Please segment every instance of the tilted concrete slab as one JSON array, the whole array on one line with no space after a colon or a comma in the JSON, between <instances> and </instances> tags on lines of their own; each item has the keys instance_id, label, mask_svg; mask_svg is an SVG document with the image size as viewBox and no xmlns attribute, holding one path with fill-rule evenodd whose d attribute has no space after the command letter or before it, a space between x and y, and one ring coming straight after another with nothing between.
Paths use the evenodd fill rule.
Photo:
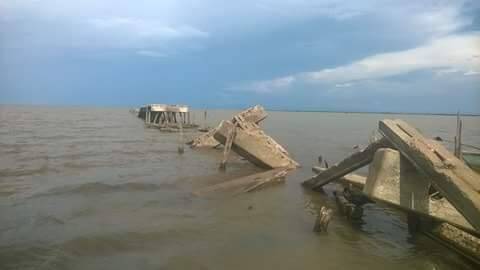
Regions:
<instances>
[{"instance_id":1,"label":"tilted concrete slab","mask_svg":"<svg viewBox=\"0 0 480 270\"><path fill-rule=\"evenodd\" d=\"M401 155L399 151L393 149L381 148L375 154L374 159L369 168L369 173L363 191L370 198L390 204L396 207L411 211L453 224L466 230L475 231L468 221L444 198L435 200L430 198L429 191L432 182L429 177L421 173L406 159Z\"/></svg>"},{"instance_id":2,"label":"tilted concrete slab","mask_svg":"<svg viewBox=\"0 0 480 270\"><path fill-rule=\"evenodd\" d=\"M359 188L362 189L366 182L366 177L364 176L352 173L348 173L343 176L338 178L336 181L339 182L343 184L348 184ZM318 166L314 166L313 168L312 166L312 171L317 174L319 174L328 169L323 167Z\"/></svg>"},{"instance_id":3,"label":"tilted concrete slab","mask_svg":"<svg viewBox=\"0 0 480 270\"><path fill-rule=\"evenodd\" d=\"M406 158L421 172L425 174L434 186L465 218L477 231L480 231L480 175L477 174L462 161L456 157L441 145L425 138L418 130L412 127L402 120L390 120L385 120L379 122L379 129L383 134L402 154Z\"/></svg>"},{"instance_id":4,"label":"tilted concrete slab","mask_svg":"<svg viewBox=\"0 0 480 270\"><path fill-rule=\"evenodd\" d=\"M343 176L356 170L369 164L372 160L375 153L377 149L390 145L386 139L382 137L382 139L372 143L362 150L358 152L354 153L340 162L323 171L307 180L302 183L303 186L313 189L321 189L325 185Z\"/></svg>"},{"instance_id":5,"label":"tilted concrete slab","mask_svg":"<svg viewBox=\"0 0 480 270\"><path fill-rule=\"evenodd\" d=\"M292 168L299 167L299 164L291 158L286 150L272 138L264 133L256 124L249 122L233 123L230 121L223 121L215 132L214 136L216 140L223 144L225 144L230 130L236 128L236 134L233 141L232 150L234 151L259 167L268 168L278 168L285 167Z\"/></svg>"},{"instance_id":6,"label":"tilted concrete slab","mask_svg":"<svg viewBox=\"0 0 480 270\"><path fill-rule=\"evenodd\" d=\"M255 106L247 109L234 116L231 121L233 122L237 121L234 119L241 119L244 121L258 124L260 122L266 118L267 114L263 107L259 105ZM188 143L192 148L201 147L214 147L220 144L214 137L214 133L215 134L219 127L218 125L217 127L195 138Z\"/></svg>"}]
</instances>

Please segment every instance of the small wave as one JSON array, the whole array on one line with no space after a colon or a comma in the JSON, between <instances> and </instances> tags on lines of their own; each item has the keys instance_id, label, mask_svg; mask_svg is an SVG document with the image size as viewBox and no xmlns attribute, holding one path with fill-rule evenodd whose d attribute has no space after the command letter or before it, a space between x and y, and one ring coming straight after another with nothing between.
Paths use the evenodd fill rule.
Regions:
<instances>
[{"instance_id":1,"label":"small wave","mask_svg":"<svg viewBox=\"0 0 480 270\"><path fill-rule=\"evenodd\" d=\"M66 223L63 220L54 216L48 215L41 215L37 216L34 223L35 226L52 225L63 225Z\"/></svg>"},{"instance_id":2,"label":"small wave","mask_svg":"<svg viewBox=\"0 0 480 270\"><path fill-rule=\"evenodd\" d=\"M67 265L62 265L70 259L68 255L60 250L43 244L36 244L31 246L14 246L0 247L0 261L3 269L52 269L52 265L60 269L65 269Z\"/></svg>"},{"instance_id":3,"label":"small wave","mask_svg":"<svg viewBox=\"0 0 480 270\"><path fill-rule=\"evenodd\" d=\"M157 248L170 245L172 241L177 241L181 238L189 238L196 234L190 230L183 230L169 229L169 230L149 232L128 232L103 234L92 236L83 236L72 239L63 243L60 248L70 254L77 256L91 256L106 255L135 250L140 250L153 248Z\"/></svg>"},{"instance_id":4,"label":"small wave","mask_svg":"<svg viewBox=\"0 0 480 270\"><path fill-rule=\"evenodd\" d=\"M79 194L84 195L114 192L144 191L153 191L161 189L173 188L175 186L172 184L164 183L160 184L146 183L136 183L132 182L120 184L108 184L96 182L91 182L93 183L89 183L73 186L66 186L52 189L44 193L37 195L38 196L55 196L60 195Z\"/></svg>"},{"instance_id":5,"label":"small wave","mask_svg":"<svg viewBox=\"0 0 480 270\"><path fill-rule=\"evenodd\" d=\"M77 137L73 135L69 135L57 134L56 135L46 136L34 136L30 137L30 139L35 140L50 140L54 141L61 140L67 140L72 139Z\"/></svg>"},{"instance_id":6,"label":"small wave","mask_svg":"<svg viewBox=\"0 0 480 270\"><path fill-rule=\"evenodd\" d=\"M39 168L31 169L23 169L25 168L19 169L6 169L0 170L0 177L13 177L28 176L32 175L43 174L49 172L57 173L59 171L57 170L45 165Z\"/></svg>"}]
</instances>

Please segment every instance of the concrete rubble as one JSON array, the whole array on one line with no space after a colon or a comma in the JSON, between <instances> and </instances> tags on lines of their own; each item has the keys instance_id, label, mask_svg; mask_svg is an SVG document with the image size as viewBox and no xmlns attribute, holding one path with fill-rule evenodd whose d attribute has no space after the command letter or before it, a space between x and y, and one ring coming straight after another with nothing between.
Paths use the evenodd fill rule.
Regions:
<instances>
[{"instance_id":1,"label":"concrete rubble","mask_svg":"<svg viewBox=\"0 0 480 270\"><path fill-rule=\"evenodd\" d=\"M251 122L257 124L267 117L267 114L262 106L258 105L247 109L241 112L231 119L232 123L236 121L235 118L242 119L246 122ZM216 128L214 128L203 134L195 138L188 143L192 148L203 147L218 147L221 143L217 141L213 136L220 127L220 123Z\"/></svg>"},{"instance_id":2,"label":"concrete rubble","mask_svg":"<svg viewBox=\"0 0 480 270\"><path fill-rule=\"evenodd\" d=\"M450 153L440 142L425 138L418 130L401 120L384 120L379 122L379 131L382 137L330 167L312 167L315 175L302 183L303 187L322 192L324 186L333 182L339 183L334 194L340 213L352 221L362 223L363 209L364 204L376 202L385 203L406 212L410 232L420 231L440 240L474 261L480 264L480 176L462 161L461 140L461 122L457 116L457 135L455 139L455 154ZM217 148L223 145L223 157L220 163L220 169L225 170L230 152L233 151L255 165L266 170L261 172L227 181L199 189L193 193L199 195L206 195L218 192L230 191L235 194L252 192L274 184L283 183L288 172L300 166L281 145L263 131L258 124L268 116L263 107L257 105L239 113L229 120L221 121L217 127L212 129L206 129L206 110L204 133L187 143L193 148ZM183 154L183 128L199 127L190 121L190 113L187 106L179 105L149 104L132 112L145 121L146 125L166 129L179 130ZM326 231L332 216L332 210L322 206L315 222L314 232ZM353 172L369 164L368 177L358 175Z\"/></svg>"},{"instance_id":3,"label":"concrete rubble","mask_svg":"<svg viewBox=\"0 0 480 270\"><path fill-rule=\"evenodd\" d=\"M230 121L223 121L214 134L214 138L222 144L227 145L229 133L234 130L233 140L231 142L233 151L256 165L260 167L269 169L274 168L285 168L283 167L295 168L299 166L299 164L291 158L286 150L272 138L265 133L259 126L254 123L238 120L234 122Z\"/></svg>"},{"instance_id":4,"label":"concrete rubble","mask_svg":"<svg viewBox=\"0 0 480 270\"><path fill-rule=\"evenodd\" d=\"M391 120L387 119L379 122L379 131L384 137L377 141L372 143L363 150L355 153L329 168L314 167L316 175L303 182L304 187L321 191L323 186L333 181L337 181L348 187L356 187L360 196L356 197L356 204L341 191L336 191L336 197L342 211L351 211L359 201L365 201L361 197L388 204L405 211L408 216L409 230L414 231L421 231L451 245L465 255L480 262L480 176L471 169L460 159L448 151L438 142L425 138L418 130L401 120ZM351 172L370 164L367 178L359 176Z\"/></svg>"},{"instance_id":5,"label":"concrete rubble","mask_svg":"<svg viewBox=\"0 0 480 270\"><path fill-rule=\"evenodd\" d=\"M196 195L206 195L222 191L229 191L235 193L246 193L266 187L275 184L284 182L286 176L289 170L288 168L278 168L238 178L203 188L198 190L193 193Z\"/></svg>"},{"instance_id":6,"label":"concrete rubble","mask_svg":"<svg viewBox=\"0 0 480 270\"><path fill-rule=\"evenodd\" d=\"M215 147L221 144L224 146L223 153L223 158L220 164L220 169L225 169L230 151L233 151L255 165L268 170L264 172L233 180L203 189L196 192L196 194L205 194L213 191L224 190L233 187L243 186L243 190L247 192L253 191L276 182L284 178L288 171L299 167L299 164L293 160L285 149L271 137L266 134L257 124L268 116L263 108L257 105L242 112L236 115L230 120L223 121L215 128L204 134L194 139L189 143L192 148L203 147Z\"/></svg>"}]
</instances>

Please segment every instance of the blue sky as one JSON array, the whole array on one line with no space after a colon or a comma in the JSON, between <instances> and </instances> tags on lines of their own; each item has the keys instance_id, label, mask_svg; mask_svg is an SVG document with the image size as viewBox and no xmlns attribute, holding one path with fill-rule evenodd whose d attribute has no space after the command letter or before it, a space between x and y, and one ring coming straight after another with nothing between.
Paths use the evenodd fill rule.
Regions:
<instances>
[{"instance_id":1,"label":"blue sky","mask_svg":"<svg viewBox=\"0 0 480 270\"><path fill-rule=\"evenodd\" d=\"M80 1L54 0L0 0L0 103L115 106L133 106L148 103L183 103L199 108L240 108L259 103L271 109L421 112L451 112L480 113L480 2L457 0L443 1L367 0L363 1L323 0L316 1L290 0L222 1L218 0L188 1L158 1L84 0Z\"/></svg>"}]
</instances>

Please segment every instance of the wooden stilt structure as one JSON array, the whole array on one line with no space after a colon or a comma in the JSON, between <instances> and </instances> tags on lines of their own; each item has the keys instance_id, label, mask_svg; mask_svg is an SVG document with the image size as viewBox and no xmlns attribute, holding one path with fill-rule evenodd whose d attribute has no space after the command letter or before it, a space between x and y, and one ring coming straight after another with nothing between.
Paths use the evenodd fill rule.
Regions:
<instances>
[{"instance_id":1,"label":"wooden stilt structure","mask_svg":"<svg viewBox=\"0 0 480 270\"><path fill-rule=\"evenodd\" d=\"M180 129L189 128L195 128L199 125L194 124L190 121L190 112L188 106L182 105L151 104L149 104L139 109L138 117L144 119L146 125L150 127L156 127L162 130L169 131L180 131Z\"/></svg>"}]
</instances>

